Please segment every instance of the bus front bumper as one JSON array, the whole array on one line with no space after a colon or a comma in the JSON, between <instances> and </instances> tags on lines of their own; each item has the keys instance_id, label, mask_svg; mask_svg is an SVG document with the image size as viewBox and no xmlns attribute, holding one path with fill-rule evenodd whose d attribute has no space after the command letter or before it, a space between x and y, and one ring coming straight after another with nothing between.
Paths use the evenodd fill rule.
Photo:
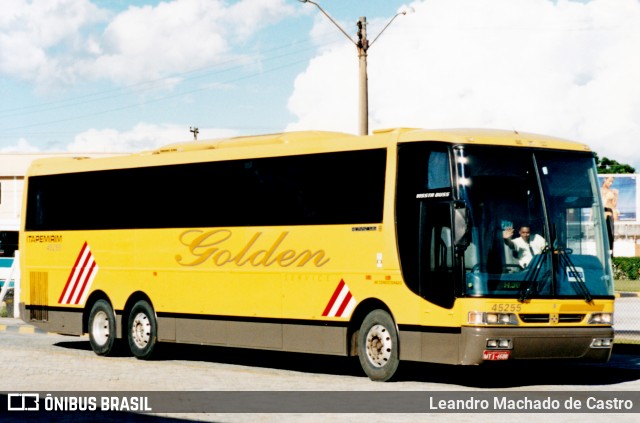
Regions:
<instances>
[{"instance_id":1,"label":"bus front bumper","mask_svg":"<svg viewBox=\"0 0 640 423\"><path fill-rule=\"evenodd\" d=\"M612 327L604 327L534 327L530 328L516 327L463 327L461 333L460 364L480 364L486 361L552 359L570 359L599 362L605 362L609 360L612 350L614 332Z\"/></svg>"}]
</instances>

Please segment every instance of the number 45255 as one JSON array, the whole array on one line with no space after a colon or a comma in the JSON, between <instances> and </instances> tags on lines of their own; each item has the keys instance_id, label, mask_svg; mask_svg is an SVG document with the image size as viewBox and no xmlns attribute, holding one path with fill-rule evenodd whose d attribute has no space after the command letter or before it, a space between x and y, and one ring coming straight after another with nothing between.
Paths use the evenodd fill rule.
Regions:
<instances>
[{"instance_id":1,"label":"number 45255","mask_svg":"<svg viewBox=\"0 0 640 423\"><path fill-rule=\"evenodd\" d=\"M497 312L520 312L522 308L520 304L508 304L504 303L506 304L494 304L491 308L492 311Z\"/></svg>"}]
</instances>

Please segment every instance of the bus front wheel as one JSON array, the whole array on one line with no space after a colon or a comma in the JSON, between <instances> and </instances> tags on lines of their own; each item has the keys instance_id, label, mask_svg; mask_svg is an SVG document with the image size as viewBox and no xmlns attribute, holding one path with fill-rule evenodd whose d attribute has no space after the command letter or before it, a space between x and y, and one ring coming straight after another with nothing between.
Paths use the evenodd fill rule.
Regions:
<instances>
[{"instance_id":1,"label":"bus front wheel","mask_svg":"<svg viewBox=\"0 0 640 423\"><path fill-rule=\"evenodd\" d=\"M148 359L152 355L157 343L157 323L154 310L146 301L138 301L133 307L129 316L128 323L128 341L131 352L136 358L143 359Z\"/></svg>"},{"instance_id":2,"label":"bus front wheel","mask_svg":"<svg viewBox=\"0 0 640 423\"><path fill-rule=\"evenodd\" d=\"M378 381L388 381L395 373L399 364L399 359L398 336L395 323L392 318L386 311L377 309L371 312L366 316L360 328L358 335L357 350L360 363L364 371L371 380Z\"/></svg>"},{"instance_id":3,"label":"bus front wheel","mask_svg":"<svg viewBox=\"0 0 640 423\"><path fill-rule=\"evenodd\" d=\"M95 302L91 309L88 322L89 338L90 344L94 352L99 355L104 356L111 354L114 348L116 335L116 324L114 311L108 301L102 299Z\"/></svg>"}]
</instances>

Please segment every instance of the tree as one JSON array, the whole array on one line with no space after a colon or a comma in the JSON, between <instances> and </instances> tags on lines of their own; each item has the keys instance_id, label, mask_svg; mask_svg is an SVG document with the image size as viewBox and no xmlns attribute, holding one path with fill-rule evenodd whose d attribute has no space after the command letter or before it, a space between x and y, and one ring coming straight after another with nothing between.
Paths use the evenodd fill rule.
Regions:
<instances>
[{"instance_id":1,"label":"tree","mask_svg":"<svg viewBox=\"0 0 640 423\"><path fill-rule=\"evenodd\" d=\"M595 157L597 168L598 174L631 174L635 173L635 168L627 164L623 164L611 159L604 157L600 159L596 152Z\"/></svg>"}]
</instances>

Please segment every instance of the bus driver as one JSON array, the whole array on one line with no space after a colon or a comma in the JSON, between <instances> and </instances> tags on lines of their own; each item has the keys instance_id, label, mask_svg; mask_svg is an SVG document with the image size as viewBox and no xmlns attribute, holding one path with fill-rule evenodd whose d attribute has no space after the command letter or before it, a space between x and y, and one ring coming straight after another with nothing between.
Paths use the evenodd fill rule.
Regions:
<instances>
[{"instance_id":1,"label":"bus driver","mask_svg":"<svg viewBox=\"0 0 640 423\"><path fill-rule=\"evenodd\" d=\"M526 268L532 259L534 255L539 254L543 251L546 246L546 241L539 235L535 234L531 237L531 228L525 225L520 228L519 233L520 237L513 239L511 239L514 233L513 227L508 227L503 230L503 236L505 244L517 255L518 262L522 268Z\"/></svg>"}]
</instances>

